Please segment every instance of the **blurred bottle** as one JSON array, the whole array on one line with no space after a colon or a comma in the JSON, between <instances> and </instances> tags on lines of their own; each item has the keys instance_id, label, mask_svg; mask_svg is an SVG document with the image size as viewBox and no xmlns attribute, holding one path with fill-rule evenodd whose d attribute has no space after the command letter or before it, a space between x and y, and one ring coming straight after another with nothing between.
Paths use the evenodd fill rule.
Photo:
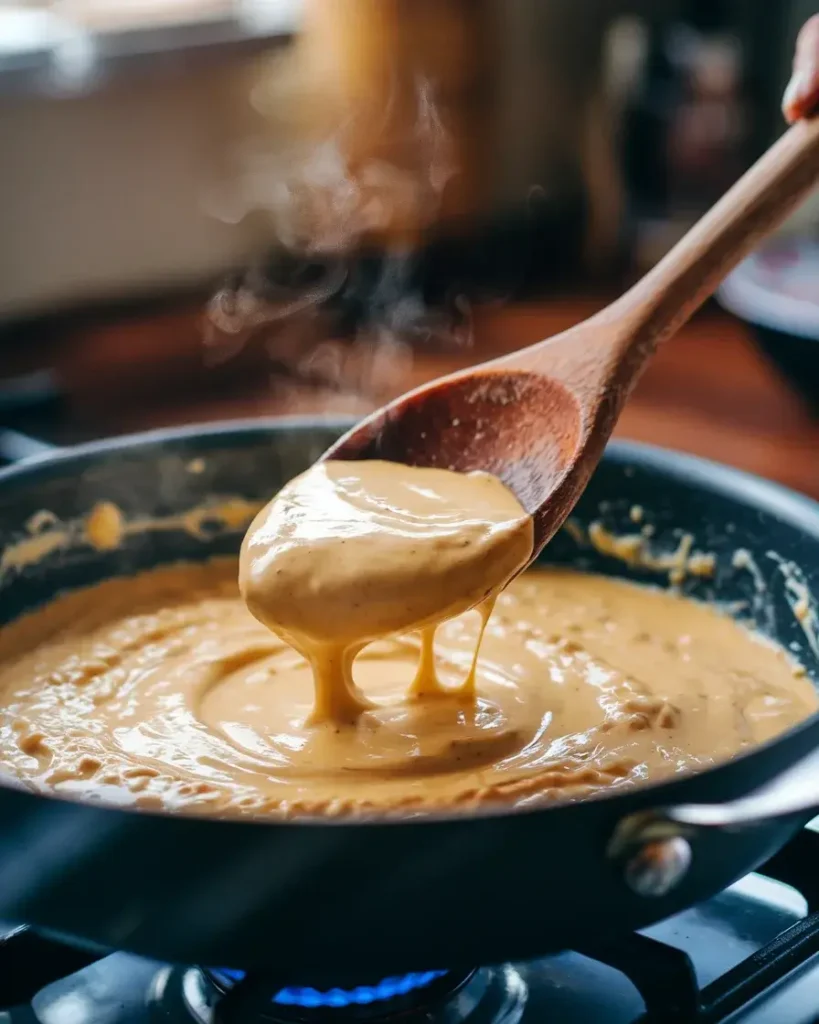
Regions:
<instances>
[{"instance_id":1,"label":"blurred bottle","mask_svg":"<svg viewBox=\"0 0 819 1024\"><path fill-rule=\"evenodd\" d=\"M422 234L434 224L474 220L486 202L487 136L482 130L489 95L485 3L465 0L306 0L301 33L289 57L266 64L254 88L256 106L270 124L271 146L290 145L291 210L275 209L279 221L288 214L305 218L303 229L316 249L354 248L362 243L399 250L417 245ZM458 187L448 187L456 176Z\"/></svg>"},{"instance_id":2,"label":"blurred bottle","mask_svg":"<svg viewBox=\"0 0 819 1024\"><path fill-rule=\"evenodd\" d=\"M260 288L285 308L301 307L306 278L340 335L354 336L357 330L410 335L412 339L446 339L465 310L482 301L530 295L575 279L610 273L622 256L624 193L616 149L620 104L611 102L606 38L614 16L611 0L584 0L583 5L516 0L306 0L301 31L290 53L263 61L250 88L268 150L246 176L254 206L267 210L275 237Z\"/></svg>"},{"instance_id":3,"label":"blurred bottle","mask_svg":"<svg viewBox=\"0 0 819 1024\"><path fill-rule=\"evenodd\" d=\"M624 162L629 197L636 220L635 261L640 269L655 263L722 194L737 179L748 162L749 106L744 95L745 53L740 32L732 22L733 6L728 0L685 0L675 20L650 25L643 71L626 115Z\"/></svg>"}]
</instances>

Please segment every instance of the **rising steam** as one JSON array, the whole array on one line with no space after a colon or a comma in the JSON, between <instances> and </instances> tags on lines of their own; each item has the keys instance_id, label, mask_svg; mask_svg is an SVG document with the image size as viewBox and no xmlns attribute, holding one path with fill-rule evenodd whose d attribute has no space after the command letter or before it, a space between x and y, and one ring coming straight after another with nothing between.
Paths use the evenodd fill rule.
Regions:
<instances>
[{"instance_id":1,"label":"rising steam","mask_svg":"<svg viewBox=\"0 0 819 1024\"><path fill-rule=\"evenodd\" d=\"M374 109L371 96L367 111L330 109L306 128L303 120L288 121L294 89L286 90L286 65L278 64L276 74L266 74L252 92L252 106L262 118L272 141L259 138L242 148L231 193L220 197L217 215L233 223L259 210L267 216L274 237L273 255L223 286L209 304L206 343L210 363L220 362L236 353L251 336L263 334L275 371L295 380L377 399L401 387L412 367L413 350L418 346L467 345L471 339L469 307L462 296L451 296L447 309L429 304L418 274L419 249L424 232L436 221L444 191L457 171L453 147L434 100L432 84L419 77L411 91L412 109L397 118L395 94L385 97L380 110ZM361 138L383 141L384 145L360 145ZM315 97L306 106L315 112L321 101Z\"/></svg>"}]
</instances>

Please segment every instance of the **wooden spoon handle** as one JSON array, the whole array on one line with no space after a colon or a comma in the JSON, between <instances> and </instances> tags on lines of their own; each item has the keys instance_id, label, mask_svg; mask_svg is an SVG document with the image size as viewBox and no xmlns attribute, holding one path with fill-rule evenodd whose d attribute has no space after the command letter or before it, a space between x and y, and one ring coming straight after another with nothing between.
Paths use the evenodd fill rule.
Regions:
<instances>
[{"instance_id":1,"label":"wooden spoon handle","mask_svg":"<svg viewBox=\"0 0 819 1024\"><path fill-rule=\"evenodd\" d=\"M647 357L660 342L674 333L713 292L730 270L753 249L757 241L780 223L815 186L819 177L819 123L818 119L799 122L787 131L643 279L602 314L602 320L623 320L624 333L618 332L624 347L631 349L638 362Z\"/></svg>"}]
</instances>

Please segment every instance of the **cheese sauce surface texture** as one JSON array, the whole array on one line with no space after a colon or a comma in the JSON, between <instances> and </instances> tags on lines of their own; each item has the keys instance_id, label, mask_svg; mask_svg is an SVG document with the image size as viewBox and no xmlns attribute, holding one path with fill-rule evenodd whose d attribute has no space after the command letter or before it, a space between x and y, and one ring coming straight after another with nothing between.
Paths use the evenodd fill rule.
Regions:
<instances>
[{"instance_id":1,"label":"cheese sauce surface texture","mask_svg":"<svg viewBox=\"0 0 819 1024\"><path fill-rule=\"evenodd\" d=\"M132 578L115 579L58 598L0 631L0 761L4 770L33 789L130 806L225 816L399 814L474 808L490 801L517 806L574 798L709 766L788 729L817 709L814 687L786 653L709 607L675 595L566 569L530 569L503 588L531 552L531 529L512 496L492 477L461 477L456 486L426 470L412 490L389 470L377 480L328 464L326 480L301 478L277 497L287 529L271 529L270 508L259 514L242 551L242 586L253 615L238 590L236 560L164 567ZM339 523L347 530L343 556L337 550ZM324 508L313 504L312 487L317 488ZM309 499L305 516L297 503Z\"/></svg>"}]
</instances>

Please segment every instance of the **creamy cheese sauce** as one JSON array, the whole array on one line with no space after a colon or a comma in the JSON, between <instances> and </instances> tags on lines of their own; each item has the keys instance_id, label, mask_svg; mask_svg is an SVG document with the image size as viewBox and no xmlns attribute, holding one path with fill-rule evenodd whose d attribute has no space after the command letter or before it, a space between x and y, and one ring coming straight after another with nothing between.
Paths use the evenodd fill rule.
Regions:
<instances>
[{"instance_id":1,"label":"creamy cheese sauce","mask_svg":"<svg viewBox=\"0 0 819 1024\"><path fill-rule=\"evenodd\" d=\"M708 607L668 593L568 570L528 570L500 594L485 634L472 691L463 691L473 664L481 616L476 610L442 623L435 632L435 694L430 698L418 682L423 643L417 632L367 644L352 664L353 685L366 703L351 720L310 720L316 704L312 670L304 658L249 613L238 591L234 559L169 567L68 594L0 631L0 760L5 771L35 789L125 805L221 815L404 814L501 802L516 806L589 795L708 766L779 733L817 710L814 687L786 653Z\"/></svg>"},{"instance_id":2,"label":"creamy cheese sauce","mask_svg":"<svg viewBox=\"0 0 819 1024\"><path fill-rule=\"evenodd\" d=\"M433 639L436 625L480 605L481 621L486 624L499 591L529 562L533 547L533 522L501 481L487 473L462 473L374 461L318 463L285 487L258 515L247 532L240 557L240 587L250 612L307 658L314 672L315 702L308 719L313 725L326 721L350 722L371 705L353 679L353 661L366 644L374 640L416 630L422 632L422 655L411 693L431 699L439 694ZM478 636L472 665L461 695L474 699Z\"/></svg>"}]
</instances>

